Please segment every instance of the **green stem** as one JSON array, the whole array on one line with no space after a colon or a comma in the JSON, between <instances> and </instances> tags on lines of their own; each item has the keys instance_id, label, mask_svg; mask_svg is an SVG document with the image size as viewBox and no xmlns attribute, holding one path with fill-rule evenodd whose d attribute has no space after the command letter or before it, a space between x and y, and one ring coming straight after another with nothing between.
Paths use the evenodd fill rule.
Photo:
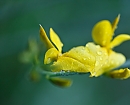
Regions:
<instances>
[{"instance_id":1,"label":"green stem","mask_svg":"<svg viewBox=\"0 0 130 105\"><path fill-rule=\"evenodd\" d=\"M64 71L61 70L60 72L53 72L45 70L46 69L41 66L37 65L36 68L37 71L41 74L47 76L47 75L52 77L59 76L64 76L75 75L88 74L88 73L72 72ZM130 67L130 59L129 59L125 62L126 63L118 68L126 68Z\"/></svg>"},{"instance_id":2,"label":"green stem","mask_svg":"<svg viewBox=\"0 0 130 105\"><path fill-rule=\"evenodd\" d=\"M85 73L80 73L74 72L62 71L62 70L59 72L53 72L44 70L41 66L38 66L36 67L37 71L43 75L48 75L52 77L53 76L65 76L74 75L79 74L77 75L82 74L87 74Z\"/></svg>"}]
</instances>

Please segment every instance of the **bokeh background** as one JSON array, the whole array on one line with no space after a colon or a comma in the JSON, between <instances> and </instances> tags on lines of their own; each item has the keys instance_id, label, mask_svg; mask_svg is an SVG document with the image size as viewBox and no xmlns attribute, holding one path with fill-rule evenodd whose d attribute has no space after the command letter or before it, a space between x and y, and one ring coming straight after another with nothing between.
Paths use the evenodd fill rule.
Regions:
<instances>
[{"instance_id":1,"label":"bokeh background","mask_svg":"<svg viewBox=\"0 0 130 105\"><path fill-rule=\"evenodd\" d=\"M59 36L64 44L63 50L66 51L75 46L81 45L85 45L88 41L92 41L91 34L91 30L95 23L103 19L108 19L112 22L119 13L121 14L121 19L118 26L118 30L116 30L115 35L122 33L126 33L130 34L130 0L1 0L0 3L0 105L130 105L129 97L130 99L130 79L122 81L120 80L115 80L107 77L91 78L87 75L81 75L69 76L74 81L73 85L69 88L64 89L57 87L53 85L44 78L40 81L36 83L32 82L28 79L28 74L31 67L30 65L25 65L19 61L18 57L21 52L26 49L29 37L32 37L39 40L39 24L41 24L45 29L48 34L51 26ZM125 54L127 58L130 58L130 42L126 42L114 49L124 54Z\"/></svg>"}]
</instances>

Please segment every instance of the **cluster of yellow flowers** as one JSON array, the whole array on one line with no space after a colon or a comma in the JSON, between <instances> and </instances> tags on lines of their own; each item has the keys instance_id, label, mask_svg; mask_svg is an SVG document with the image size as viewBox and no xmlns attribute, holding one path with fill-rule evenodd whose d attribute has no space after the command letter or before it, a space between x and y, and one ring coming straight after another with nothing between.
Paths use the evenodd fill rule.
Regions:
<instances>
[{"instance_id":1,"label":"cluster of yellow flowers","mask_svg":"<svg viewBox=\"0 0 130 105\"><path fill-rule=\"evenodd\" d=\"M61 70L67 72L72 72L85 73L89 72L91 77L95 76L96 77L101 75L105 73L111 77L113 78L124 79L129 78L130 76L130 70L127 68L125 68L113 71L113 69L115 69L125 63L126 59L124 55L120 53L113 51L113 48L118 45L127 40L130 40L130 36L126 34L121 34L116 37L113 39L114 32L117 27L117 25L119 21L120 15L118 15L112 24L107 20L103 20L99 22L93 27L92 31L92 35L94 42L88 42L85 46L81 46L75 47L68 51L69 52L62 53L62 50L63 44L58 36L53 30L54 29L50 28L50 36L51 42L48 38L42 26L40 24L40 36L47 48L44 59L44 64L47 65L49 64L51 72L60 72Z\"/></svg>"}]
</instances>

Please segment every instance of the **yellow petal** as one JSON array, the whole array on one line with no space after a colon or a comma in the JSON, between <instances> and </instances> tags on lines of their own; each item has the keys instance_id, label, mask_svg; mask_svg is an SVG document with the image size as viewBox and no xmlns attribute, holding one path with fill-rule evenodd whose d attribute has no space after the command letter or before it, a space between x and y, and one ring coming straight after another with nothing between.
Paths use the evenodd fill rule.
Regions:
<instances>
[{"instance_id":1,"label":"yellow petal","mask_svg":"<svg viewBox=\"0 0 130 105\"><path fill-rule=\"evenodd\" d=\"M103 48L98 45L93 44L95 43L87 43L86 46L81 46L73 48L69 51L63 54L62 56L67 57L69 57L74 59L80 62L85 65L88 70L91 74L91 76L98 76L102 74L103 73L105 72L100 70L102 69L102 68L104 64L104 63L107 59L108 58L107 51L108 50L101 49Z\"/></svg>"},{"instance_id":2,"label":"yellow petal","mask_svg":"<svg viewBox=\"0 0 130 105\"><path fill-rule=\"evenodd\" d=\"M99 22L93 27L92 32L92 36L94 41L98 44L102 46L107 46L110 42L112 38L113 34L112 27L111 23L107 20L103 20Z\"/></svg>"},{"instance_id":3,"label":"yellow petal","mask_svg":"<svg viewBox=\"0 0 130 105\"><path fill-rule=\"evenodd\" d=\"M119 35L113 39L113 40L110 44L110 48L114 48L114 47L119 45L123 42L129 40L130 40L130 35L125 34L121 34Z\"/></svg>"},{"instance_id":4,"label":"yellow petal","mask_svg":"<svg viewBox=\"0 0 130 105\"><path fill-rule=\"evenodd\" d=\"M47 78L49 81L55 85L63 88L70 87L72 83L73 82L69 79L56 77L51 77Z\"/></svg>"},{"instance_id":5,"label":"yellow petal","mask_svg":"<svg viewBox=\"0 0 130 105\"><path fill-rule=\"evenodd\" d=\"M104 63L108 58L107 50L102 48L101 46L93 44L94 43L89 43L87 44L86 45L87 50L88 48L90 55L91 53L91 56L95 57L95 61L92 65L91 63L91 66L94 65L94 68L90 71L91 75L91 76L95 76L96 77L104 73L104 71L102 71L102 67L104 66Z\"/></svg>"},{"instance_id":6,"label":"yellow petal","mask_svg":"<svg viewBox=\"0 0 130 105\"><path fill-rule=\"evenodd\" d=\"M103 63L105 64L103 68L102 68L104 71L105 72L109 71L116 68L121 66L121 65L125 63L126 59L124 55L120 53L117 53L113 51L110 51L109 54L108 59Z\"/></svg>"},{"instance_id":7,"label":"yellow petal","mask_svg":"<svg viewBox=\"0 0 130 105\"><path fill-rule=\"evenodd\" d=\"M63 54L64 57L69 57L74 59L84 64L85 65L90 67L90 69L93 69L94 68L95 60L95 56L94 56L90 53L88 49L87 50L85 46L80 46L78 47L72 48L71 50Z\"/></svg>"},{"instance_id":8,"label":"yellow petal","mask_svg":"<svg viewBox=\"0 0 130 105\"><path fill-rule=\"evenodd\" d=\"M63 45L60 39L56 33L54 32L52 28L50 28L50 36L51 40L55 45L59 51L60 53L62 51L62 47Z\"/></svg>"},{"instance_id":9,"label":"yellow petal","mask_svg":"<svg viewBox=\"0 0 130 105\"><path fill-rule=\"evenodd\" d=\"M115 30L117 28L117 24L118 24L120 17L120 13L116 18L112 24L113 34Z\"/></svg>"},{"instance_id":10,"label":"yellow petal","mask_svg":"<svg viewBox=\"0 0 130 105\"><path fill-rule=\"evenodd\" d=\"M108 73L108 77L109 76L116 79L126 79L130 77L130 70L128 68L124 68L126 69L115 70Z\"/></svg>"},{"instance_id":11,"label":"yellow petal","mask_svg":"<svg viewBox=\"0 0 130 105\"><path fill-rule=\"evenodd\" d=\"M49 40L43 27L40 25L40 37L47 48L47 49L54 48L54 47L50 40Z\"/></svg>"},{"instance_id":12,"label":"yellow petal","mask_svg":"<svg viewBox=\"0 0 130 105\"><path fill-rule=\"evenodd\" d=\"M58 58L56 62L55 62L51 65L52 71L56 72L60 72L61 70L69 72L80 72L84 73L89 72L88 69L85 65L78 61L72 58L68 57L62 57L62 56Z\"/></svg>"},{"instance_id":13,"label":"yellow petal","mask_svg":"<svg viewBox=\"0 0 130 105\"><path fill-rule=\"evenodd\" d=\"M44 64L48 64L53 62L53 61L57 60L59 53L59 51L55 48L51 48L45 53Z\"/></svg>"}]
</instances>

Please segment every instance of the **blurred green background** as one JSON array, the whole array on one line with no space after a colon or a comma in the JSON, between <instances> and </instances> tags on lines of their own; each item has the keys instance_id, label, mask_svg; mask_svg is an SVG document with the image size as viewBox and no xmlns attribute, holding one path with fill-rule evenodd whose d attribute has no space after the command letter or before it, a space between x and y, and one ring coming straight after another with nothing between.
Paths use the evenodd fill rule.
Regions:
<instances>
[{"instance_id":1,"label":"blurred green background","mask_svg":"<svg viewBox=\"0 0 130 105\"><path fill-rule=\"evenodd\" d=\"M48 34L51 26L60 37L64 45L63 51L67 51L71 48L75 46L81 45L85 45L88 41L92 41L91 35L91 31L94 24L99 21L103 19L108 19L112 22L118 14L121 13L121 19L119 23L118 28L115 33L116 36L120 33L126 33L130 34L130 0L1 0L0 3L0 105L126 105L130 104L129 97L130 99L130 79L122 81L120 80L115 80L107 77L91 78L87 75L80 75L70 76L74 81L73 85L70 88L62 89L53 85L45 79L43 78L40 82L36 83L31 82L28 78L28 74L31 67L30 65L25 65L19 62L18 57L21 52L26 49L29 37L33 37L39 40L39 24L41 24L45 29ZM120 46L114 49L124 54L128 58L130 58L130 41L124 43Z\"/></svg>"}]
</instances>

